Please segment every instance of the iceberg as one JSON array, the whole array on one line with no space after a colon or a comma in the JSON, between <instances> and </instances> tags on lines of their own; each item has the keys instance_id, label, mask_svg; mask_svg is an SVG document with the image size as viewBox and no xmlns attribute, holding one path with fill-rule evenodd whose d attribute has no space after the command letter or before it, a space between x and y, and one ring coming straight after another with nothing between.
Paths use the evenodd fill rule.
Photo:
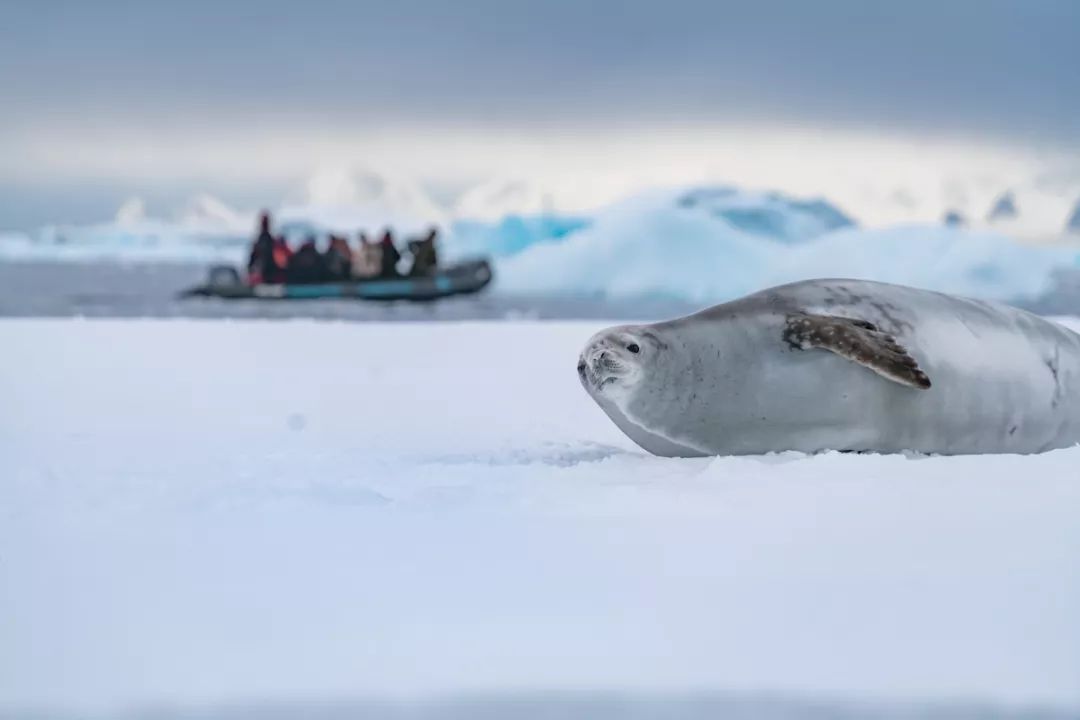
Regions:
<instances>
[{"instance_id":1,"label":"iceberg","mask_svg":"<svg viewBox=\"0 0 1080 720\"><path fill-rule=\"evenodd\" d=\"M589 226L590 220L584 217L545 215L534 216L522 215L510 215L496 222L487 222L472 220L458 220L450 226L446 244L448 252L453 256L488 255L498 258L511 257L531 247L539 245L559 243L572 234Z\"/></svg>"},{"instance_id":2,"label":"iceberg","mask_svg":"<svg viewBox=\"0 0 1080 720\"><path fill-rule=\"evenodd\" d=\"M901 225L887 228L837 231L798 248L776 262L761 283L761 287L813 277L832 276L851 277L916 286L932 290L984 298L1007 300L1037 297L1050 289L1055 270L1080 267L1080 248L1065 246L1043 246L1023 244L996 233L930 225Z\"/></svg>"},{"instance_id":3,"label":"iceberg","mask_svg":"<svg viewBox=\"0 0 1080 720\"><path fill-rule=\"evenodd\" d=\"M24 233L0 234L0 258L9 260L110 261L139 262L159 261L176 262L235 262L244 256L254 224L254 215L237 212L212 196L202 195L191 199L174 220L149 217L144 202L139 198L130 198L121 205L111 222L86 225L49 225L32 234Z\"/></svg>"},{"instance_id":4,"label":"iceberg","mask_svg":"<svg viewBox=\"0 0 1080 720\"><path fill-rule=\"evenodd\" d=\"M1003 300L1037 297L1052 286L1055 273L1079 269L1080 248L1065 243L1018 243L1002 224L991 229L966 226L916 225L864 228L827 200L798 198L775 192L743 190L723 185L652 190L641 193L589 214L517 213L490 220L460 217L443 218L441 251L448 261L481 254L495 259L497 291L515 294L614 299L653 298L698 303L719 302L769 286L812 277L854 277ZM19 259L242 263L247 254L256 214L238 211L210 195L199 195L169 219L151 218L138 198L125 202L112 221L96 225L47 227L37 233L0 235L0 258ZM426 201L408 186L320 176L300 199L275 211L275 225L293 240L308 234L342 233L354 241L360 228L374 234L392 226L399 240L426 229L433 221Z\"/></svg>"},{"instance_id":5,"label":"iceberg","mask_svg":"<svg viewBox=\"0 0 1080 720\"><path fill-rule=\"evenodd\" d=\"M707 213L741 231L776 241L793 243L817 236L826 231L855 226L854 221L836 207L822 199L799 200L777 192L758 193L741 191L730 187L718 187L690 190L680 195L675 202L679 207Z\"/></svg>"},{"instance_id":6,"label":"iceberg","mask_svg":"<svg viewBox=\"0 0 1080 720\"><path fill-rule=\"evenodd\" d=\"M1008 191L998 198L994 203L987 216L987 221L992 223L997 221L1013 219L1020 215L1014 192Z\"/></svg>"},{"instance_id":7,"label":"iceberg","mask_svg":"<svg viewBox=\"0 0 1080 720\"><path fill-rule=\"evenodd\" d=\"M501 263L498 275L499 288L507 291L613 297L670 297L696 302L721 302L765 287L813 277L850 277L896 283L981 297L1008 299L1037 296L1049 288L1054 270L1077 267L1080 250L1074 247L1024 245L997 233L931 225L908 225L877 229L858 228L825 202L792 201L774 194L755 194L713 189L641 196L612 207L595 216L589 226L566 236L561 242L537 245Z\"/></svg>"},{"instance_id":8,"label":"iceberg","mask_svg":"<svg viewBox=\"0 0 1080 720\"><path fill-rule=\"evenodd\" d=\"M943 216L942 223L948 227L962 227L968 224L967 219L963 213L957 210L947 210Z\"/></svg>"},{"instance_id":9,"label":"iceberg","mask_svg":"<svg viewBox=\"0 0 1080 720\"><path fill-rule=\"evenodd\" d=\"M1021 187L1017 189L1011 189L996 198L983 222L972 224L1027 242L1045 243L1059 241L1067 237L1069 216L1073 210L1073 199L1068 188Z\"/></svg>"},{"instance_id":10,"label":"iceberg","mask_svg":"<svg viewBox=\"0 0 1080 720\"><path fill-rule=\"evenodd\" d=\"M1077 202L1066 223L1066 232L1073 233L1080 233L1080 201Z\"/></svg>"}]
</instances>

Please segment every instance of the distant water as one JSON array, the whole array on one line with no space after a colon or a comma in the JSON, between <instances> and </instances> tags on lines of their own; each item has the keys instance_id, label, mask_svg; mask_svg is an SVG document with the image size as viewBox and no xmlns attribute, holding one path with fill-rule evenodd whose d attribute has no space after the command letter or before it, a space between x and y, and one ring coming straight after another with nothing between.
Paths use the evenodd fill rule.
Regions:
<instances>
[{"instance_id":1,"label":"distant water","mask_svg":"<svg viewBox=\"0 0 1080 720\"><path fill-rule=\"evenodd\" d=\"M17 262L0 262L0 316L33 317L84 317L295 318L337 319L353 321L413 321L515 319L626 319L649 320L681 316L701 307L680 300L648 299L618 300L578 297L531 296L501 293L496 287L476 295L449 298L431 303L390 302L384 303L350 300L315 300L293 301L225 300L210 298L178 298L181 291L204 281L206 266L189 264ZM1039 299L1014 303L1036 312L1053 315L1080 315L1080 271L1057 275L1053 290Z\"/></svg>"},{"instance_id":2,"label":"distant water","mask_svg":"<svg viewBox=\"0 0 1080 720\"><path fill-rule=\"evenodd\" d=\"M490 289L475 295L448 298L430 303L395 302L381 303L368 301L327 299L294 301L226 300L211 298L178 298L180 291L204 282L206 266L182 264L63 263L51 262L0 262L0 316L43 317L102 317L309 318L360 321L412 321L510 319L654 319L678 316L699 308L695 305L673 300L610 301L598 299L509 295Z\"/></svg>"}]
</instances>

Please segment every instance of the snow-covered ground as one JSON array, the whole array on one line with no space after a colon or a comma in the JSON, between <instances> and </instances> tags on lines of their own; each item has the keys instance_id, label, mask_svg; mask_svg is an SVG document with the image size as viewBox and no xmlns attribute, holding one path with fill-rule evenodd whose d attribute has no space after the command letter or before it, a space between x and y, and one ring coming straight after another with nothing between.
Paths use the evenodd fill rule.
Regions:
<instances>
[{"instance_id":1,"label":"snow-covered ground","mask_svg":"<svg viewBox=\"0 0 1080 720\"><path fill-rule=\"evenodd\" d=\"M633 447L579 388L574 367L579 346L603 323L346 324L333 322L1 320L0 345L0 709L57 708L85 718L93 712L152 705L235 707L239 703L536 691L729 692L878 703L975 701L992 707L1044 706L1080 710L1080 448L1027 457L777 456L688 460L653 458Z\"/></svg>"}]
</instances>

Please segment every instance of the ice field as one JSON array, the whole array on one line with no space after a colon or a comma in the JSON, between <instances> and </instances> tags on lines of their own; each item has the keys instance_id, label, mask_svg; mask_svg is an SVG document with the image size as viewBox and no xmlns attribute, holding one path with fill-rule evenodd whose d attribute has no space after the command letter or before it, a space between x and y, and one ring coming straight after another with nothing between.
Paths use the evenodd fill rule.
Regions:
<instances>
[{"instance_id":1,"label":"ice field","mask_svg":"<svg viewBox=\"0 0 1080 720\"><path fill-rule=\"evenodd\" d=\"M651 458L625 439L579 387L574 367L579 346L605 322L351 323L301 321L3 320L0 333L0 716L45 709L88 718L145 707L231 707L247 703L540 692L729 693L875 703L971 703L995 709L1080 711L1080 447L1036 456L920 457L825 454L689 460ZM795 717L762 711L738 717Z\"/></svg>"}]
</instances>

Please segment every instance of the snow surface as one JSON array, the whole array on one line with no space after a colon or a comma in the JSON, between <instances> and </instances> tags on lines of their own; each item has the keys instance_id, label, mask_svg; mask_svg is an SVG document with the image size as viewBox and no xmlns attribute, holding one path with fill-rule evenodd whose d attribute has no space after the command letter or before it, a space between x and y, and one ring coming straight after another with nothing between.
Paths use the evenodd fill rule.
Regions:
<instances>
[{"instance_id":1,"label":"snow surface","mask_svg":"<svg viewBox=\"0 0 1080 720\"><path fill-rule=\"evenodd\" d=\"M826 454L683 460L650 457L629 444L580 388L573 368L579 347L603 323L369 324L294 322L1 320L0 339L0 714L5 708L116 709L151 703L202 704L514 690L729 691L870 700L960 700L1080 708L1080 447L1036 456L920 457Z\"/></svg>"}]
</instances>

